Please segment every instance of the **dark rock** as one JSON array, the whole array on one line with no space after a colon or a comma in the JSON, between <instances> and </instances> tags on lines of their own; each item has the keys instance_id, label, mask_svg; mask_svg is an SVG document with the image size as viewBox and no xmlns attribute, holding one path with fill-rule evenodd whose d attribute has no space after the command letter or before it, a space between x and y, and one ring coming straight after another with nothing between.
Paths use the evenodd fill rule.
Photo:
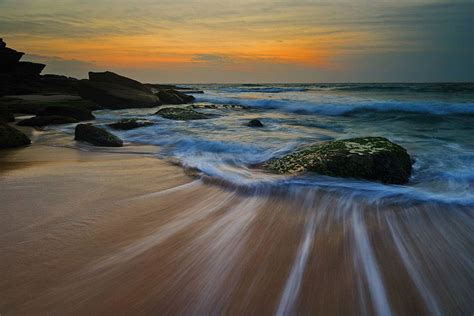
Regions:
<instances>
[{"instance_id":1,"label":"dark rock","mask_svg":"<svg viewBox=\"0 0 474 316\"><path fill-rule=\"evenodd\" d=\"M149 126L155 124L152 122L147 120L135 119L124 119L114 123L107 125L114 129L121 130L129 130L137 128Z\"/></svg>"},{"instance_id":2,"label":"dark rock","mask_svg":"<svg viewBox=\"0 0 474 316\"><path fill-rule=\"evenodd\" d=\"M89 72L89 80L92 82L102 82L114 84L121 86L126 87L133 89L151 93L151 89L145 85L137 81L117 74L109 71L104 72Z\"/></svg>"},{"instance_id":3,"label":"dark rock","mask_svg":"<svg viewBox=\"0 0 474 316\"><path fill-rule=\"evenodd\" d=\"M252 127L261 127L265 126L261 123L261 121L257 119L254 119L250 120L247 124L247 126Z\"/></svg>"},{"instance_id":4,"label":"dark rock","mask_svg":"<svg viewBox=\"0 0 474 316\"><path fill-rule=\"evenodd\" d=\"M15 121L15 117L14 116L9 110L4 108L0 108L0 124L3 122L13 122Z\"/></svg>"},{"instance_id":5,"label":"dark rock","mask_svg":"<svg viewBox=\"0 0 474 316\"><path fill-rule=\"evenodd\" d=\"M159 98L162 103L165 104L184 104L188 103L193 102L195 98L194 97L172 89L162 89L164 90L159 90L156 94Z\"/></svg>"},{"instance_id":6,"label":"dark rock","mask_svg":"<svg viewBox=\"0 0 474 316\"><path fill-rule=\"evenodd\" d=\"M13 70L15 73L27 76L39 76L40 74L46 66L45 64L36 63L30 62L19 62L14 68Z\"/></svg>"},{"instance_id":7,"label":"dark rock","mask_svg":"<svg viewBox=\"0 0 474 316\"><path fill-rule=\"evenodd\" d=\"M406 149L381 137L365 137L327 142L319 145L310 146L283 157L273 159L264 164L265 167L279 173L298 173L308 171L330 176L355 178L378 181L385 183L400 184L408 182L412 169L412 161Z\"/></svg>"},{"instance_id":8,"label":"dark rock","mask_svg":"<svg viewBox=\"0 0 474 316\"><path fill-rule=\"evenodd\" d=\"M126 86L105 82L98 82L86 80L81 80L78 85L79 95L84 99L92 101L103 107L112 109L135 108L144 108L157 106L161 104L159 98L152 93L137 89L133 89Z\"/></svg>"},{"instance_id":9,"label":"dark rock","mask_svg":"<svg viewBox=\"0 0 474 316\"><path fill-rule=\"evenodd\" d=\"M181 89L181 88L177 90L178 92L190 94L204 94L204 91L200 90L191 90Z\"/></svg>"},{"instance_id":10,"label":"dark rock","mask_svg":"<svg viewBox=\"0 0 474 316\"><path fill-rule=\"evenodd\" d=\"M69 106L58 105L56 106L48 106L41 110L37 112L37 116L62 116L74 118L80 121L84 121L91 120L95 119L95 116L91 112L91 111L87 109Z\"/></svg>"},{"instance_id":11,"label":"dark rock","mask_svg":"<svg viewBox=\"0 0 474 316\"><path fill-rule=\"evenodd\" d=\"M176 89L178 88L174 85L160 84L154 84L146 83L144 85L151 89L154 94L160 90L165 89Z\"/></svg>"},{"instance_id":12,"label":"dark rock","mask_svg":"<svg viewBox=\"0 0 474 316\"><path fill-rule=\"evenodd\" d=\"M123 141L119 138L105 130L94 126L89 124L78 124L75 129L75 140L84 141L96 146L113 147L123 147Z\"/></svg>"},{"instance_id":13,"label":"dark rock","mask_svg":"<svg viewBox=\"0 0 474 316\"><path fill-rule=\"evenodd\" d=\"M0 73L7 72L11 72L17 65L24 54L23 52L19 52L13 49L5 47L1 48L0 49Z\"/></svg>"},{"instance_id":14,"label":"dark rock","mask_svg":"<svg viewBox=\"0 0 474 316\"><path fill-rule=\"evenodd\" d=\"M202 113L197 112L193 110L185 108L164 108L155 113L157 114L164 118L168 119L177 120L191 120L206 119L210 118L210 117Z\"/></svg>"},{"instance_id":15,"label":"dark rock","mask_svg":"<svg viewBox=\"0 0 474 316\"><path fill-rule=\"evenodd\" d=\"M7 47L6 46L6 44L3 40L3 38L0 38L0 49Z\"/></svg>"},{"instance_id":16,"label":"dark rock","mask_svg":"<svg viewBox=\"0 0 474 316\"><path fill-rule=\"evenodd\" d=\"M23 120L17 123L17 125L22 126L43 127L43 126L52 125L65 124L76 123L80 121L76 119L71 117L59 116L54 115L52 116L38 116L31 118Z\"/></svg>"},{"instance_id":17,"label":"dark rock","mask_svg":"<svg viewBox=\"0 0 474 316\"><path fill-rule=\"evenodd\" d=\"M25 134L14 128L5 124L0 124L0 149L18 147L27 145L31 143L31 141Z\"/></svg>"}]
</instances>

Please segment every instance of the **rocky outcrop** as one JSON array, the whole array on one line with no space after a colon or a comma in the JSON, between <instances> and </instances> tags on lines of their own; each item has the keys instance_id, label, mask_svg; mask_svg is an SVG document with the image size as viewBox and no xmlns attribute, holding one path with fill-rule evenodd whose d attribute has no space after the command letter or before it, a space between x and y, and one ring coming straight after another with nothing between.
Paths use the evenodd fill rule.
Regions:
<instances>
[{"instance_id":1,"label":"rocky outcrop","mask_svg":"<svg viewBox=\"0 0 474 316\"><path fill-rule=\"evenodd\" d=\"M54 125L65 124L76 123L80 121L74 118L62 116L52 115L54 116L38 116L31 118L23 120L17 123L17 125L21 126L42 127L49 125Z\"/></svg>"},{"instance_id":2,"label":"rocky outcrop","mask_svg":"<svg viewBox=\"0 0 474 316\"><path fill-rule=\"evenodd\" d=\"M5 124L0 124L0 149L11 148L23 146L27 145L31 143L31 141L25 134L14 128Z\"/></svg>"},{"instance_id":3,"label":"rocky outcrop","mask_svg":"<svg viewBox=\"0 0 474 316\"><path fill-rule=\"evenodd\" d=\"M159 98L151 92L151 90L144 85L136 81L110 72L100 73L92 73L91 71L89 80L81 80L79 83L79 95L84 99L92 101L103 107L112 109L133 108L144 108L157 106L161 104Z\"/></svg>"},{"instance_id":4,"label":"rocky outcrop","mask_svg":"<svg viewBox=\"0 0 474 316\"><path fill-rule=\"evenodd\" d=\"M84 141L96 146L113 147L123 147L123 141L119 138L105 130L97 127L90 124L78 124L75 129L75 140Z\"/></svg>"},{"instance_id":5,"label":"rocky outcrop","mask_svg":"<svg viewBox=\"0 0 474 316\"><path fill-rule=\"evenodd\" d=\"M260 120L256 119L254 119L250 120L247 124L247 126L252 127L262 127L264 126Z\"/></svg>"},{"instance_id":6,"label":"rocky outcrop","mask_svg":"<svg viewBox=\"0 0 474 316\"><path fill-rule=\"evenodd\" d=\"M164 108L155 113L160 116L167 119L178 120L193 120L206 119L210 118L210 117L206 115L187 108Z\"/></svg>"},{"instance_id":7,"label":"rocky outcrop","mask_svg":"<svg viewBox=\"0 0 474 316\"><path fill-rule=\"evenodd\" d=\"M406 149L382 137L365 137L342 140L332 141L318 145L310 146L283 157L273 159L265 163L264 167L278 173L289 173L314 172L323 175L371 180L385 183L400 184L408 182L412 169L412 161Z\"/></svg>"},{"instance_id":8,"label":"rocky outcrop","mask_svg":"<svg viewBox=\"0 0 474 316\"><path fill-rule=\"evenodd\" d=\"M154 123L148 120L136 119L132 118L134 119L124 119L114 123L107 125L110 127L114 129L121 130L128 130L154 125Z\"/></svg>"},{"instance_id":9,"label":"rocky outcrop","mask_svg":"<svg viewBox=\"0 0 474 316\"><path fill-rule=\"evenodd\" d=\"M95 119L95 117L90 110L84 108L80 108L71 106L64 106L59 105L55 106L48 106L41 110L37 112L37 116L59 116L70 117L75 119L79 121L84 121L91 120Z\"/></svg>"},{"instance_id":10,"label":"rocky outcrop","mask_svg":"<svg viewBox=\"0 0 474 316\"><path fill-rule=\"evenodd\" d=\"M104 82L118 85L132 89L139 90L146 92L151 92L151 89L145 85L137 81L117 74L109 71L103 72L89 72L89 80L92 82Z\"/></svg>"},{"instance_id":11,"label":"rocky outcrop","mask_svg":"<svg viewBox=\"0 0 474 316\"><path fill-rule=\"evenodd\" d=\"M162 89L164 90L159 90L156 94L159 98L162 103L165 104L170 104L174 105L183 104L189 103L194 101L195 99L194 97L172 89Z\"/></svg>"}]
</instances>

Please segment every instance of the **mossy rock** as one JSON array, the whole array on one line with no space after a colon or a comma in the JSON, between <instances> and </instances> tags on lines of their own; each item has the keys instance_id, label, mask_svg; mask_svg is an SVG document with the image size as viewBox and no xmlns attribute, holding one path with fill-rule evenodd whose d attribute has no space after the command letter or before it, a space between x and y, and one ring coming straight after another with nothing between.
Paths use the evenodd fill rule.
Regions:
<instances>
[{"instance_id":1,"label":"mossy rock","mask_svg":"<svg viewBox=\"0 0 474 316\"><path fill-rule=\"evenodd\" d=\"M310 146L280 158L275 158L265 163L264 167L278 173L288 173L292 174L304 172L315 172L319 174L338 177L356 178L395 184L402 184L408 182L412 169L412 159L404 148L382 137L363 137L343 140L331 141L318 145Z\"/></svg>"},{"instance_id":2,"label":"mossy rock","mask_svg":"<svg viewBox=\"0 0 474 316\"><path fill-rule=\"evenodd\" d=\"M114 123L107 125L114 129L121 130L128 130L149 126L154 125L154 123L150 121L146 120L138 119L132 118L134 119L124 119Z\"/></svg>"},{"instance_id":3,"label":"mossy rock","mask_svg":"<svg viewBox=\"0 0 474 316\"><path fill-rule=\"evenodd\" d=\"M17 125L22 126L43 127L43 126L52 125L65 124L76 123L80 121L76 119L75 118L62 116L52 115L54 116L38 116L31 118L23 120L17 123Z\"/></svg>"},{"instance_id":4,"label":"mossy rock","mask_svg":"<svg viewBox=\"0 0 474 316\"><path fill-rule=\"evenodd\" d=\"M96 146L113 147L123 147L123 142L121 139L105 130L97 127L90 124L78 124L75 129L75 140L84 141Z\"/></svg>"},{"instance_id":5,"label":"mossy rock","mask_svg":"<svg viewBox=\"0 0 474 316\"><path fill-rule=\"evenodd\" d=\"M210 118L210 117L202 113L197 112L193 110L185 108L164 108L155 113L159 115L162 117L167 119L178 120L193 120L206 119Z\"/></svg>"},{"instance_id":6,"label":"mossy rock","mask_svg":"<svg viewBox=\"0 0 474 316\"><path fill-rule=\"evenodd\" d=\"M64 116L74 118L80 121L92 120L96 118L95 117L90 110L86 109L68 106L48 106L37 113L38 116Z\"/></svg>"},{"instance_id":7,"label":"mossy rock","mask_svg":"<svg viewBox=\"0 0 474 316\"><path fill-rule=\"evenodd\" d=\"M31 141L25 134L18 130L12 127L5 124L0 124L0 149L18 147L27 145L31 143Z\"/></svg>"}]
</instances>

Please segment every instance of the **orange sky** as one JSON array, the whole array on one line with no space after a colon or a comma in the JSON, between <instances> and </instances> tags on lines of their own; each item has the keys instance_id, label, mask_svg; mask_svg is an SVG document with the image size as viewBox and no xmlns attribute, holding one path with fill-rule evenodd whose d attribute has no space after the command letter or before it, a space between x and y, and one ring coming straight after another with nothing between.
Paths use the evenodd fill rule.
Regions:
<instances>
[{"instance_id":1,"label":"orange sky","mask_svg":"<svg viewBox=\"0 0 474 316\"><path fill-rule=\"evenodd\" d=\"M383 55L390 57L421 53L434 42L424 32L423 25L433 29L433 21L439 20L434 14L442 13L456 21L463 20L450 13L435 0L366 2L362 1L252 0L229 1L207 0L80 0L2 0L0 4L0 28L9 46L28 52L31 60L42 60L48 64L47 71L85 76L89 68L118 70L133 73L143 78L152 79L154 71L166 80L195 81L201 78L218 82L247 80L244 74L251 74L248 80L282 81L281 76L287 74L286 81L324 80L325 76L329 79L356 71L370 75L371 69L359 69L362 65ZM396 69L401 60L383 62ZM182 79L175 73L179 71L183 73Z\"/></svg>"}]
</instances>

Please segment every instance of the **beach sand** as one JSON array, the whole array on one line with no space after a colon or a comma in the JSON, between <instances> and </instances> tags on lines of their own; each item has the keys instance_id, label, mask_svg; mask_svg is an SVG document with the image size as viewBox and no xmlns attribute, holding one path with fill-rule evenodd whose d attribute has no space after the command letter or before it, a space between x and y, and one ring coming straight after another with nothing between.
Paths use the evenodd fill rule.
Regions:
<instances>
[{"instance_id":1,"label":"beach sand","mask_svg":"<svg viewBox=\"0 0 474 316\"><path fill-rule=\"evenodd\" d=\"M357 311L406 314L431 314L438 309L448 313L466 310L471 303L465 292L471 285L460 277L469 273L458 254L467 251L455 238L468 240L469 224L463 222L464 210L447 215L432 205L419 205L403 209L391 206L375 208L353 199L342 199L337 195L302 189L295 192L273 192L245 190L210 183L188 176L180 167L142 153L153 150L138 146L121 152L91 152L84 148L55 147L39 141L29 147L0 152L0 254L0 315L36 314L142 314L173 315L208 314L261 315L297 313L302 314L353 314ZM419 271L418 260L423 260L424 271ZM442 232L436 228L441 221L445 225ZM443 287L431 286L433 280ZM58 137L56 143L65 144ZM430 246L436 240L436 249Z\"/></svg>"}]
</instances>

